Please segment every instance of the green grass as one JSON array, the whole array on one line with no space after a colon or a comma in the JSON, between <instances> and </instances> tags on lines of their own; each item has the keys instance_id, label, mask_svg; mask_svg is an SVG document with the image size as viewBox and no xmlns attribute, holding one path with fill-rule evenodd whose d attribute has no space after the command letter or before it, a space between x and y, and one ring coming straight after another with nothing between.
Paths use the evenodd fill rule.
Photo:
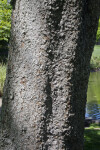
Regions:
<instances>
[{"instance_id":1,"label":"green grass","mask_svg":"<svg viewBox=\"0 0 100 150\"><path fill-rule=\"evenodd\" d=\"M94 50L92 56L93 57L100 57L100 45L95 45Z\"/></svg>"},{"instance_id":2,"label":"green grass","mask_svg":"<svg viewBox=\"0 0 100 150\"><path fill-rule=\"evenodd\" d=\"M84 146L84 150L100 150L100 126L95 124L92 124L90 127L85 129L84 137L85 139Z\"/></svg>"},{"instance_id":3,"label":"green grass","mask_svg":"<svg viewBox=\"0 0 100 150\"><path fill-rule=\"evenodd\" d=\"M91 68L95 69L100 68L100 45L96 45L94 48L94 49L91 59L91 63L90 61L91 65Z\"/></svg>"},{"instance_id":4,"label":"green grass","mask_svg":"<svg viewBox=\"0 0 100 150\"><path fill-rule=\"evenodd\" d=\"M3 93L3 89L4 83L6 76L6 65L4 64L0 64L0 93L2 94Z\"/></svg>"},{"instance_id":5,"label":"green grass","mask_svg":"<svg viewBox=\"0 0 100 150\"><path fill-rule=\"evenodd\" d=\"M100 130L100 125L95 123L93 124L91 124L89 128L90 129L94 129L99 128Z\"/></svg>"}]
</instances>

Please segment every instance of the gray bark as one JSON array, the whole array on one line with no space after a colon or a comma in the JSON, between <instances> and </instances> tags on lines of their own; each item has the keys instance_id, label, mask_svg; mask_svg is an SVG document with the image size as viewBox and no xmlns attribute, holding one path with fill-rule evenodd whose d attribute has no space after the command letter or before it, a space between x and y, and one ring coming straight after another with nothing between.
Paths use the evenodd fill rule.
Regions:
<instances>
[{"instance_id":1,"label":"gray bark","mask_svg":"<svg viewBox=\"0 0 100 150\"><path fill-rule=\"evenodd\" d=\"M92 52L95 42L98 20L99 0L94 1L82 0L29 0L16 0L16 3L13 3L12 26L8 62L7 75L5 84L1 120L1 133L0 150L83 150L84 119L85 114L86 96L89 73L89 65Z\"/></svg>"}]
</instances>

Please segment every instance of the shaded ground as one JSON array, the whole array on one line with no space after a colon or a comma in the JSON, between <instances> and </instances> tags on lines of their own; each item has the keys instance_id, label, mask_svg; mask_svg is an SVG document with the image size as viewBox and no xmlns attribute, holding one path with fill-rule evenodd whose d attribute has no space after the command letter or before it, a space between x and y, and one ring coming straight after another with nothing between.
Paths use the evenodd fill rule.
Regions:
<instances>
[{"instance_id":1,"label":"shaded ground","mask_svg":"<svg viewBox=\"0 0 100 150\"><path fill-rule=\"evenodd\" d=\"M84 135L85 139L84 146L84 150L100 150L100 127L96 128L98 127L91 127L93 128L89 127L91 128L85 128L85 134Z\"/></svg>"}]
</instances>

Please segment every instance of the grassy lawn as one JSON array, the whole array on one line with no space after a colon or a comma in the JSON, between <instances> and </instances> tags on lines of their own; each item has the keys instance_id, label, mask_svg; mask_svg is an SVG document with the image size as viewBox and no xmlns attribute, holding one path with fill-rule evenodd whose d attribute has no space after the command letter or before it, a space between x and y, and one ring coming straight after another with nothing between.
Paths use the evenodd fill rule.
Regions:
<instances>
[{"instance_id":1,"label":"grassy lawn","mask_svg":"<svg viewBox=\"0 0 100 150\"><path fill-rule=\"evenodd\" d=\"M85 129L85 135L84 133L85 141L84 146L84 150L100 150L100 126L92 125L90 127Z\"/></svg>"},{"instance_id":2,"label":"grassy lawn","mask_svg":"<svg viewBox=\"0 0 100 150\"><path fill-rule=\"evenodd\" d=\"M94 48L94 50L92 56L93 57L100 57L100 45L96 45Z\"/></svg>"},{"instance_id":3,"label":"grassy lawn","mask_svg":"<svg viewBox=\"0 0 100 150\"><path fill-rule=\"evenodd\" d=\"M100 68L100 45L96 45L94 48L94 49L91 60L91 68L97 69L95 68Z\"/></svg>"},{"instance_id":4,"label":"grassy lawn","mask_svg":"<svg viewBox=\"0 0 100 150\"><path fill-rule=\"evenodd\" d=\"M6 65L2 64L0 64L0 94L1 96L3 92L3 88L6 75Z\"/></svg>"}]
</instances>

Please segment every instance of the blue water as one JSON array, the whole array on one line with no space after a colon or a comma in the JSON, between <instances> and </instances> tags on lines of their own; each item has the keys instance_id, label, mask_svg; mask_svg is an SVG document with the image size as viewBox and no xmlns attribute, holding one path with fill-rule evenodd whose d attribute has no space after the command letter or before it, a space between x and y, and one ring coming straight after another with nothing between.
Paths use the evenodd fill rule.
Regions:
<instances>
[{"instance_id":1,"label":"blue water","mask_svg":"<svg viewBox=\"0 0 100 150\"><path fill-rule=\"evenodd\" d=\"M96 105L98 104L87 104L86 111L86 117L87 117L91 118L95 120L96 118L96 120L100 120L100 104Z\"/></svg>"},{"instance_id":2,"label":"blue water","mask_svg":"<svg viewBox=\"0 0 100 150\"><path fill-rule=\"evenodd\" d=\"M93 119L100 120L100 72L94 72L90 74L89 82L88 86L87 99L86 111L86 115L85 116Z\"/></svg>"}]
</instances>

